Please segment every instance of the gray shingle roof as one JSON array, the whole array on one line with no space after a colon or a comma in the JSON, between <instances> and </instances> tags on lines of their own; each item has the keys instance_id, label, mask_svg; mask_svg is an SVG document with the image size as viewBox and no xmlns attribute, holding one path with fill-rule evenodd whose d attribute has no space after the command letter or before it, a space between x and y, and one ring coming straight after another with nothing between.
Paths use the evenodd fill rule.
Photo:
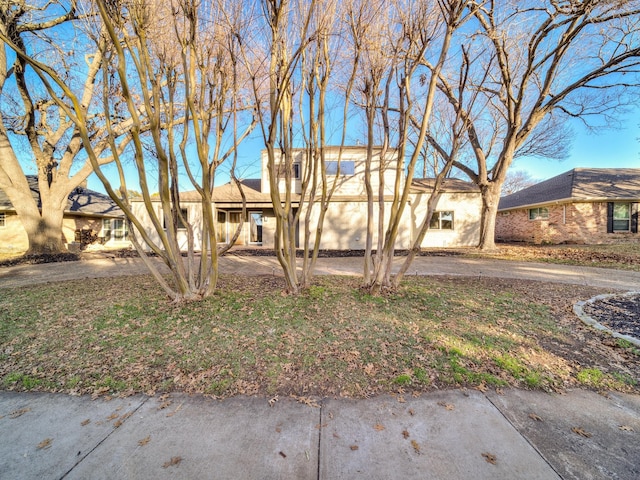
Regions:
<instances>
[{"instance_id":1,"label":"gray shingle roof","mask_svg":"<svg viewBox=\"0 0 640 480\"><path fill-rule=\"evenodd\" d=\"M122 212L109 196L86 188L78 187L69 195L65 212L73 214L96 216L119 217L123 216ZM27 176L32 195L40 209L41 203L37 178L36 176ZM7 210L12 210L13 206L4 191L0 189L0 209Z\"/></svg>"},{"instance_id":2,"label":"gray shingle roof","mask_svg":"<svg viewBox=\"0 0 640 480\"><path fill-rule=\"evenodd\" d=\"M470 182L455 178L446 178L443 183L441 188L441 192L452 193L476 193L480 191L478 186ZM431 192L435 183L435 178L414 178L411 182L411 192Z\"/></svg>"},{"instance_id":3,"label":"gray shingle roof","mask_svg":"<svg viewBox=\"0 0 640 480\"><path fill-rule=\"evenodd\" d=\"M640 200L640 169L576 168L527 188L501 198L499 204L498 211L562 201L629 200Z\"/></svg>"}]
</instances>

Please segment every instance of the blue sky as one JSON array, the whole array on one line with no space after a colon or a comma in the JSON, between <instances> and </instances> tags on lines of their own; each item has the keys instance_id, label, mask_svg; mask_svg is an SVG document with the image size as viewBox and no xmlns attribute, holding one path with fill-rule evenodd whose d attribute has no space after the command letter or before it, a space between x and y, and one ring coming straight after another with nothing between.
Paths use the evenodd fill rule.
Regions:
<instances>
[{"instance_id":1,"label":"blue sky","mask_svg":"<svg viewBox=\"0 0 640 480\"><path fill-rule=\"evenodd\" d=\"M620 118L623 128L602 130L596 133L589 131L578 122L573 126L574 134L570 156L563 161L532 158L520 158L511 166L512 170L522 170L528 172L532 178L540 180L547 179L572 169L581 167L590 168L640 168L640 109Z\"/></svg>"},{"instance_id":2,"label":"blue sky","mask_svg":"<svg viewBox=\"0 0 640 480\"><path fill-rule=\"evenodd\" d=\"M600 130L596 132L590 131L576 121L573 127L574 135L569 157L564 160L551 160L536 158L518 158L511 167L512 171L521 170L528 172L534 180L545 180L577 167L594 168L640 168L640 109L620 118L621 128ZM251 137L244 143L239 154L239 160L242 166L237 175L244 178L260 178L260 151L264 148L261 134L256 130ZM102 192L106 191L96 176L92 175L89 180L88 188ZM224 169L218 175L217 184L225 183L229 178ZM132 190L138 189L132 178L128 186ZM190 186L185 183L182 188L190 190ZM113 176L114 183L117 187L117 177ZM115 167L107 168L115 174Z\"/></svg>"}]
</instances>

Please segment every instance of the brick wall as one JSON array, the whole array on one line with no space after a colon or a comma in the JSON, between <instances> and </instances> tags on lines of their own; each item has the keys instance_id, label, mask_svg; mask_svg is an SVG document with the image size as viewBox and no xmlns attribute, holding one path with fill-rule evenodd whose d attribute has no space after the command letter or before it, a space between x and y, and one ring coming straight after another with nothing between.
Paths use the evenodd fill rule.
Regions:
<instances>
[{"instance_id":1,"label":"brick wall","mask_svg":"<svg viewBox=\"0 0 640 480\"><path fill-rule=\"evenodd\" d=\"M548 205L549 218L542 220L529 220L529 209L522 209L499 213L496 219L496 241L521 241L539 244L544 243L556 244L561 243L592 244L640 241L640 234L620 232L607 233L607 202L601 202L589 203L585 202L560 205Z\"/></svg>"}]
</instances>

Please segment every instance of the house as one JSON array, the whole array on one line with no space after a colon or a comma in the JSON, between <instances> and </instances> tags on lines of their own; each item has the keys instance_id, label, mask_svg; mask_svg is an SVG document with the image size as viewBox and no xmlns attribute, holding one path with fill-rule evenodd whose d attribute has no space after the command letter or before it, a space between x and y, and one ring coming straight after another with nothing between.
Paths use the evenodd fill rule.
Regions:
<instances>
[{"instance_id":1,"label":"house","mask_svg":"<svg viewBox=\"0 0 640 480\"><path fill-rule=\"evenodd\" d=\"M576 168L500 199L496 221L496 239L500 241L517 241L554 244L565 243L594 244L639 241L638 226L638 206L640 202L640 169L586 168Z\"/></svg>"},{"instance_id":2,"label":"house","mask_svg":"<svg viewBox=\"0 0 640 480\"><path fill-rule=\"evenodd\" d=\"M343 147L339 164L339 147L327 147L325 151L325 167L327 175L332 178L339 172L337 185L326 213L320 247L323 250L365 250L367 219L367 200L364 180L366 147ZM246 200L246 215L242 218L242 200L238 188L230 183L213 189L213 196L218 243L229 243L242 219L243 228L235 244L273 248L276 222L271 201L267 155L264 150L261 156L262 174L260 179L243 180L242 185ZM450 247L477 246L480 236L481 194L474 184L455 179L447 179L428 233L422 243L422 247ZM418 224L424 217L433 179L413 179L409 204L402 219L404 226L400 231L396 249L408 249L417 235ZM305 172L304 150L296 150L294 154L292 173L292 208L300 208L301 187ZM195 228L200 224L201 209L199 195L195 192L186 192L181 195L182 213ZM384 203L388 213L391 206L396 163L394 154L392 159L386 160L385 171ZM149 226L148 233L157 240L142 201L133 199L131 204L136 216ZM372 167L372 180L374 192L379 190L380 149L376 149ZM313 235L320 209L316 202L310 213L309 224ZM299 245L303 241L306 211L302 211L297 229ZM186 230L179 231L179 243L186 248ZM285 192L285 180L283 175L278 181L280 191ZM161 219L161 207L158 201L157 212ZM194 233L197 242L200 233L197 229ZM302 208L308 208L307 202L302 202Z\"/></svg>"},{"instance_id":3,"label":"house","mask_svg":"<svg viewBox=\"0 0 640 480\"><path fill-rule=\"evenodd\" d=\"M81 186L75 189L68 197L67 205L64 212L62 231L65 243L71 247L77 247L91 243L98 242L108 247L118 248L129 247L130 243L127 239L127 226L122 212L108 196ZM0 249L11 251L26 251L29 245L27 235L14 207L5 193L0 188ZM41 204L37 176L26 176L33 197L41 209Z\"/></svg>"}]
</instances>

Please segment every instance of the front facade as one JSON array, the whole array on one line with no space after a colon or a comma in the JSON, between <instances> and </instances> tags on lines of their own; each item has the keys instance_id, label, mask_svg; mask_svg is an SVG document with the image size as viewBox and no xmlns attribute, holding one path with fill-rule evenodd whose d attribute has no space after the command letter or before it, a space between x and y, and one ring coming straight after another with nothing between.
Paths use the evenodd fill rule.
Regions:
<instances>
[{"instance_id":1,"label":"front facade","mask_svg":"<svg viewBox=\"0 0 640 480\"><path fill-rule=\"evenodd\" d=\"M122 212L108 196L79 186L69 195L63 218L62 233L64 243L71 249L78 248L94 243L103 245L108 248L125 248L130 246L126 224ZM15 209L4 192L0 189L0 250L7 252L22 252L27 250L29 246L27 234ZM27 176L28 181L34 198L40 206L40 197L38 187L37 176Z\"/></svg>"},{"instance_id":2,"label":"front facade","mask_svg":"<svg viewBox=\"0 0 640 480\"><path fill-rule=\"evenodd\" d=\"M638 231L638 207L640 203L640 169L595 169L577 168L505 197L501 198L496 221L496 240L554 244L566 243L575 244L592 244L640 242Z\"/></svg>"},{"instance_id":3,"label":"front facade","mask_svg":"<svg viewBox=\"0 0 640 480\"><path fill-rule=\"evenodd\" d=\"M333 179L338 171L337 184L325 217L320 250L364 250L367 230L367 200L364 181L366 148L362 147L343 147L339 163L339 148L331 147L325 151L325 167L329 179ZM237 187L231 183L215 188L213 194L217 239L220 244L230 243L242 219L242 228L234 244L270 248L274 247L276 221L271 201L266 152L262 152L262 179L243 180L242 186L246 201L246 212L243 217L241 196ZM449 178L445 183L430 229L422 243L422 248L475 246L479 243L481 200L480 191L470 183ZM404 214L397 244L398 249L409 249L418 232L418 222L425 216L431 183L429 179L413 180L409 203ZM305 172L304 152L300 150L294 153L293 165L290 173L293 209L308 208L307 202L300 202L301 187ZM181 197L181 209L191 225L198 226L201 222L201 210L199 196L186 191ZM396 156L385 161L384 202L387 214L391 206ZM372 166L372 187L376 193L379 188L380 153L377 149ZM306 211L302 210L297 228L298 245L304 241ZM309 220L312 243L320 207L316 204L312 208ZM139 218L148 218L143 205L134 203L134 210ZM180 245L186 249L186 228L178 232ZM283 174L277 181L281 194L285 189ZM194 236L197 242L201 233L194 230ZM158 201L157 212L161 219L161 208ZM153 229L147 231L154 237ZM374 208L378 211L377 199Z\"/></svg>"}]
</instances>

